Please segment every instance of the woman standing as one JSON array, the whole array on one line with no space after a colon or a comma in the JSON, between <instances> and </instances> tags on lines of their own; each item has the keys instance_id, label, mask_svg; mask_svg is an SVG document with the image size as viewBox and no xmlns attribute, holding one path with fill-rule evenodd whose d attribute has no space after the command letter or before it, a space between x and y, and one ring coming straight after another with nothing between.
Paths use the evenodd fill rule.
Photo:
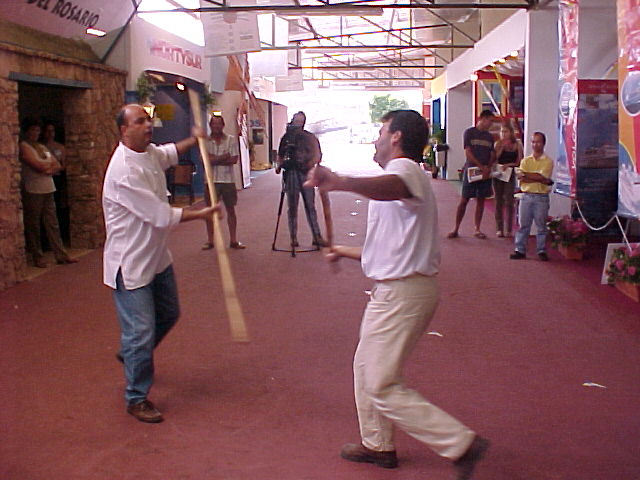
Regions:
<instances>
[{"instance_id":1,"label":"woman standing","mask_svg":"<svg viewBox=\"0 0 640 480\"><path fill-rule=\"evenodd\" d=\"M509 180L505 182L497 178L493 178L493 184L495 199L495 217L498 237L512 237L514 210L514 205L515 175L513 169ZM521 142L516 139L513 129L509 122L502 125L500 132L500 138L495 144L497 163L504 167L518 167L523 157L523 150ZM504 217L504 210L506 210L506 223Z\"/></svg>"},{"instance_id":2,"label":"woman standing","mask_svg":"<svg viewBox=\"0 0 640 480\"><path fill-rule=\"evenodd\" d=\"M71 259L65 250L60 234L54 199L55 186L52 176L61 170L61 165L46 147L38 142L41 130L40 123L34 119L28 118L23 121L22 128L22 140L19 145L20 159L22 166L22 185L26 249L31 254L35 267L46 268L41 245L41 224L44 224L46 235L56 259L59 264L74 263L78 260Z\"/></svg>"}]
</instances>

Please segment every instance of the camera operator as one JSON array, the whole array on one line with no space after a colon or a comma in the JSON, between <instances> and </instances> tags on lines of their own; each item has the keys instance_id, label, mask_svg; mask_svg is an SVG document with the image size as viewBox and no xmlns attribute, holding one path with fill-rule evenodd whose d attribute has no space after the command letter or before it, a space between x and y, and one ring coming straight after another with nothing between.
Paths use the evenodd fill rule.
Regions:
<instances>
[{"instance_id":1,"label":"camera operator","mask_svg":"<svg viewBox=\"0 0 640 480\"><path fill-rule=\"evenodd\" d=\"M313 134L305 130L306 115L301 111L293 115L291 122L287 126L286 134L281 139L278 151L278 160L276 168L276 174L284 168L284 190L287 195L288 211L288 220L291 242L291 246L295 248L299 245L297 239L297 218L299 194L302 194L305 211L313 236L313 245L321 247L327 245L321 235L315 207L315 189L311 187L303 187L308 171L314 166L320 162L322 155L319 142Z\"/></svg>"}]
</instances>

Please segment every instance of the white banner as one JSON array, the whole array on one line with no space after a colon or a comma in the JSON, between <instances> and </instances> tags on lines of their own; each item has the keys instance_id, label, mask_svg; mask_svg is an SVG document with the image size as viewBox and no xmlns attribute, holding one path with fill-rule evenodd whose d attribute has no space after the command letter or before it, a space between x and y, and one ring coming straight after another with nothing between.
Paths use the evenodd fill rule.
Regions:
<instances>
[{"instance_id":1,"label":"white banner","mask_svg":"<svg viewBox=\"0 0 640 480\"><path fill-rule=\"evenodd\" d=\"M288 59L288 52L285 50L280 51L276 50L274 51L265 51L250 53L248 53L248 59L251 77L258 76L288 76L288 67L287 63Z\"/></svg>"},{"instance_id":2,"label":"white banner","mask_svg":"<svg viewBox=\"0 0 640 480\"><path fill-rule=\"evenodd\" d=\"M27 26L37 30L64 37L81 37L86 35L87 27L108 32L119 28L126 24L134 9L133 5L131 0L75 0L71 1L63 0L0 0L0 17L12 22Z\"/></svg>"},{"instance_id":3,"label":"white banner","mask_svg":"<svg viewBox=\"0 0 640 480\"><path fill-rule=\"evenodd\" d=\"M222 55L230 55L239 53L260 51L260 43L257 14L250 12L203 13L200 17L204 27L205 47L205 56L210 57ZM213 4L200 0L201 7L211 7Z\"/></svg>"},{"instance_id":4,"label":"white banner","mask_svg":"<svg viewBox=\"0 0 640 480\"><path fill-rule=\"evenodd\" d=\"M289 70L289 74L286 76L277 76L275 85L276 85L276 92L291 91L299 91L304 90L302 70L298 69L299 70Z\"/></svg>"},{"instance_id":5,"label":"white banner","mask_svg":"<svg viewBox=\"0 0 640 480\"><path fill-rule=\"evenodd\" d=\"M137 17L132 20L130 27L131 43L130 51L131 59L130 71L133 84L142 71L149 70L164 72L186 77L204 83L209 81L208 61L204 60L204 48L163 30Z\"/></svg>"}]
</instances>

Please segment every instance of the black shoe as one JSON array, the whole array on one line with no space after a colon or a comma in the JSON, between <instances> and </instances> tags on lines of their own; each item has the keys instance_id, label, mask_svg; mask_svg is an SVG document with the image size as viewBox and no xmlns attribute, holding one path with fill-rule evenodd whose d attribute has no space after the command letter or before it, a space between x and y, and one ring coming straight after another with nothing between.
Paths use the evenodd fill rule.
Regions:
<instances>
[{"instance_id":1,"label":"black shoe","mask_svg":"<svg viewBox=\"0 0 640 480\"><path fill-rule=\"evenodd\" d=\"M546 252L539 252L538 255L539 260L544 261L549 261L549 258Z\"/></svg>"},{"instance_id":2,"label":"black shoe","mask_svg":"<svg viewBox=\"0 0 640 480\"><path fill-rule=\"evenodd\" d=\"M320 248L328 247L330 245L321 237L316 237L313 241L313 245Z\"/></svg>"},{"instance_id":3,"label":"black shoe","mask_svg":"<svg viewBox=\"0 0 640 480\"><path fill-rule=\"evenodd\" d=\"M116 353L115 358L116 356L117 361L118 361L123 364L124 364L124 359L121 353Z\"/></svg>"},{"instance_id":4,"label":"black shoe","mask_svg":"<svg viewBox=\"0 0 640 480\"><path fill-rule=\"evenodd\" d=\"M398 464L396 453L395 451L374 451L369 449L361 444L347 444L342 447L341 453L341 457L350 461L362 463L371 463L384 468L396 468Z\"/></svg>"},{"instance_id":5,"label":"black shoe","mask_svg":"<svg viewBox=\"0 0 640 480\"><path fill-rule=\"evenodd\" d=\"M490 442L486 439L477 435L467 450L459 459L454 462L454 466L457 472L457 480L469 480L477 464L483 457L490 445Z\"/></svg>"},{"instance_id":6,"label":"black shoe","mask_svg":"<svg viewBox=\"0 0 640 480\"><path fill-rule=\"evenodd\" d=\"M518 260L521 259L525 259L526 257L526 255L518 251L513 251L515 252L510 255L510 259Z\"/></svg>"}]
</instances>

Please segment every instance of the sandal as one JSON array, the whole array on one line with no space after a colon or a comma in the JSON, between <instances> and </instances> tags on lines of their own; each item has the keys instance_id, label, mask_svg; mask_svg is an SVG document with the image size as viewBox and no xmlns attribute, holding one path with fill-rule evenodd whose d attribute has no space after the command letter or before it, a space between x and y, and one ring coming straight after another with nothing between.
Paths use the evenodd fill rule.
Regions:
<instances>
[{"instance_id":1,"label":"sandal","mask_svg":"<svg viewBox=\"0 0 640 480\"><path fill-rule=\"evenodd\" d=\"M205 242L201 248L203 250L209 250L213 248L214 248L214 244L210 242Z\"/></svg>"},{"instance_id":2,"label":"sandal","mask_svg":"<svg viewBox=\"0 0 640 480\"><path fill-rule=\"evenodd\" d=\"M496 233L496 236L499 238L504 238L505 235L504 234L502 230L498 230Z\"/></svg>"},{"instance_id":3,"label":"sandal","mask_svg":"<svg viewBox=\"0 0 640 480\"><path fill-rule=\"evenodd\" d=\"M487 238L485 234L479 231L477 231L472 235L475 237L479 239L485 239Z\"/></svg>"},{"instance_id":4,"label":"sandal","mask_svg":"<svg viewBox=\"0 0 640 480\"><path fill-rule=\"evenodd\" d=\"M451 239L456 238L460 237L459 236L458 232L452 231L454 232L450 232L447 236L447 238Z\"/></svg>"},{"instance_id":5,"label":"sandal","mask_svg":"<svg viewBox=\"0 0 640 480\"><path fill-rule=\"evenodd\" d=\"M245 249L246 247L246 245L245 245L240 242L231 242L229 246L230 248L235 249Z\"/></svg>"}]
</instances>

